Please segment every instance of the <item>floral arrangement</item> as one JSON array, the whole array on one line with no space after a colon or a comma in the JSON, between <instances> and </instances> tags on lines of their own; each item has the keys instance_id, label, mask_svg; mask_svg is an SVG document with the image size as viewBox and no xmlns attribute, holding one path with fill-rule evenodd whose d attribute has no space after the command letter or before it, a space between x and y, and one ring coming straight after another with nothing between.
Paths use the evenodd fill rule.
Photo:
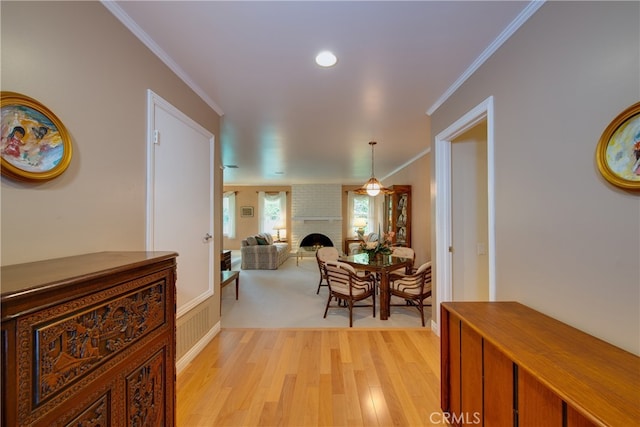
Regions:
<instances>
[{"instance_id":1,"label":"floral arrangement","mask_svg":"<svg viewBox=\"0 0 640 427\"><path fill-rule=\"evenodd\" d=\"M392 253L392 245L395 232L392 231L384 234L377 233L381 237L375 241L365 241L361 242L360 247L361 251L367 253L371 259L373 257L377 254L381 254L388 255Z\"/></svg>"}]
</instances>

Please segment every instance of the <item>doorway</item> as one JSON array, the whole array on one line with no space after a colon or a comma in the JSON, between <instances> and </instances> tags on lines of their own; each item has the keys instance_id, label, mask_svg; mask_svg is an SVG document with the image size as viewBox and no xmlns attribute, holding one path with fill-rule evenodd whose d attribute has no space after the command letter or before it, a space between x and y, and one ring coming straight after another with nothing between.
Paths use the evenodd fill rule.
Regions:
<instances>
[{"instance_id":1,"label":"doorway","mask_svg":"<svg viewBox=\"0 0 640 427\"><path fill-rule=\"evenodd\" d=\"M436 192L436 297L438 302L464 299L465 292L473 292L462 289L454 295L454 275L467 274L478 267L470 264L454 267L454 263L464 262L464 258L454 257L455 253L469 254L474 253L487 259L483 263L486 270L484 281L488 283L485 296L491 301L495 300L495 222L494 199L494 124L493 97L489 97L435 137L436 157L435 162ZM483 154L487 172L483 177L486 181L486 204L475 201L473 205L477 208L482 205L486 206L486 231L482 231L486 236L486 243L482 240L478 241L477 233L469 239L457 239L457 237L464 233L464 229L458 229L464 221L464 214L460 217L458 204L464 195L459 194L459 186L454 186L452 175L454 166L464 163L457 147L453 149L452 145L468 132L479 125L486 126L486 143L482 150L478 150L477 144L470 150ZM435 311L438 331L440 326L440 311L438 306ZM458 246L462 243L461 249L454 246L454 235ZM478 216L470 216L477 222ZM468 280L463 280L463 282L475 282ZM451 155L457 155L454 160ZM478 287L476 282L473 286Z\"/></svg>"},{"instance_id":2,"label":"doorway","mask_svg":"<svg viewBox=\"0 0 640 427\"><path fill-rule=\"evenodd\" d=\"M488 230L487 207L487 192L486 119L453 140L451 146L451 202L452 256L452 301L489 301L488 262L487 252Z\"/></svg>"}]
</instances>

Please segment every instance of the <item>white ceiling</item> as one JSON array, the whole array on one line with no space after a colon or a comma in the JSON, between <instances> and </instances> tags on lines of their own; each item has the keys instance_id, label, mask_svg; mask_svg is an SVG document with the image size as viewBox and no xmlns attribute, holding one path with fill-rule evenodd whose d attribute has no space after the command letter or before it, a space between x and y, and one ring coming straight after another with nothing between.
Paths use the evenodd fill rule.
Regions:
<instances>
[{"instance_id":1,"label":"white ceiling","mask_svg":"<svg viewBox=\"0 0 640 427\"><path fill-rule=\"evenodd\" d=\"M428 151L430 144L428 113L432 113L454 89L540 6L536 3L509 1L316 1L252 1L104 1L105 5L223 117L220 139L223 165L238 165L237 169L225 168L224 179L226 185L260 184L265 185L314 183L364 183L371 175L370 140L375 140L375 176L381 179ZM338 57L338 65L325 69L314 64L314 56L323 49L331 49Z\"/></svg>"}]
</instances>

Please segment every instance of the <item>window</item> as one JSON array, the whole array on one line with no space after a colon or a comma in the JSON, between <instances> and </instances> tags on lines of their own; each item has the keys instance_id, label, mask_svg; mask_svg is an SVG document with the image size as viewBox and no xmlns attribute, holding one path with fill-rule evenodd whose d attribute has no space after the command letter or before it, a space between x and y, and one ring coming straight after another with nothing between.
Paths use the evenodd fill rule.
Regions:
<instances>
[{"instance_id":1,"label":"window","mask_svg":"<svg viewBox=\"0 0 640 427\"><path fill-rule=\"evenodd\" d=\"M374 232L376 221L375 198L365 195L356 194L350 191L348 194L348 199L349 231L356 236L361 228L364 235Z\"/></svg>"},{"instance_id":2,"label":"window","mask_svg":"<svg viewBox=\"0 0 640 427\"><path fill-rule=\"evenodd\" d=\"M225 192L223 195L222 213L223 215L223 235L230 239L234 239L236 234L236 228L235 224L236 210L235 206L236 198L235 192Z\"/></svg>"},{"instance_id":3,"label":"window","mask_svg":"<svg viewBox=\"0 0 640 427\"><path fill-rule=\"evenodd\" d=\"M259 192L259 200L258 213L260 221L260 232L268 233L272 235L276 235L276 227L286 224L286 192L273 193ZM280 234L281 238L283 237L282 232Z\"/></svg>"}]
</instances>

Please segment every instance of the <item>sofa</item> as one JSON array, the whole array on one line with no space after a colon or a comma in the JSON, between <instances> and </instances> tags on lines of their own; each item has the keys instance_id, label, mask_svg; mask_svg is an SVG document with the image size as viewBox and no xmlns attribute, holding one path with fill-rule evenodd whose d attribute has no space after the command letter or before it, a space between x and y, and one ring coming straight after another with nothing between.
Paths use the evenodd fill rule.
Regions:
<instances>
[{"instance_id":1,"label":"sofa","mask_svg":"<svg viewBox=\"0 0 640 427\"><path fill-rule=\"evenodd\" d=\"M273 243L273 237L268 233L261 233L256 235L248 237L241 242L241 269L247 270L252 269L277 269L281 264L285 262L289 255L289 248L287 243Z\"/></svg>"}]
</instances>

